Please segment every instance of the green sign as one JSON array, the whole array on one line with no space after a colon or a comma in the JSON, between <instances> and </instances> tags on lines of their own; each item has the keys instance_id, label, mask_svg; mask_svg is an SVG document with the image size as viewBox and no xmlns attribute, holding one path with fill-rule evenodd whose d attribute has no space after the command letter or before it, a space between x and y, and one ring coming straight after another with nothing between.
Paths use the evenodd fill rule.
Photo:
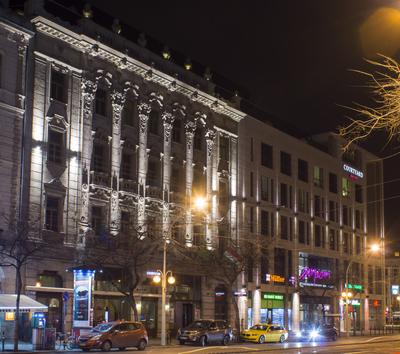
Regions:
<instances>
[{"instance_id":1,"label":"green sign","mask_svg":"<svg viewBox=\"0 0 400 354\"><path fill-rule=\"evenodd\" d=\"M364 290L363 289L362 285L358 284L348 284L348 289L352 289L360 291Z\"/></svg>"},{"instance_id":2,"label":"green sign","mask_svg":"<svg viewBox=\"0 0 400 354\"><path fill-rule=\"evenodd\" d=\"M263 299L268 300L282 300L284 299L284 295L278 294L268 293L264 293L263 295Z\"/></svg>"}]
</instances>

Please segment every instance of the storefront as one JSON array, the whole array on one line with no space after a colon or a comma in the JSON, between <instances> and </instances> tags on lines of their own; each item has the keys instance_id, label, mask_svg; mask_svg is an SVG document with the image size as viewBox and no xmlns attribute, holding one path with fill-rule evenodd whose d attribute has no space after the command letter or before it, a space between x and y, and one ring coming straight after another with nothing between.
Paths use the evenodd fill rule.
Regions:
<instances>
[{"instance_id":1,"label":"storefront","mask_svg":"<svg viewBox=\"0 0 400 354\"><path fill-rule=\"evenodd\" d=\"M279 324L283 326L285 325L285 318L284 314L285 304L285 295L278 293L262 293L261 304L261 308L260 313L261 323L270 323Z\"/></svg>"}]
</instances>

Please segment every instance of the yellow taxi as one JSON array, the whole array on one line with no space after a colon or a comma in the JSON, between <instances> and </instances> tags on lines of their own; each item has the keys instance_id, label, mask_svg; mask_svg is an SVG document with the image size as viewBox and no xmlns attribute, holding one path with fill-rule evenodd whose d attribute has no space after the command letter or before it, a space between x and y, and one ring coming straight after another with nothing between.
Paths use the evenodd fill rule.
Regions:
<instances>
[{"instance_id":1,"label":"yellow taxi","mask_svg":"<svg viewBox=\"0 0 400 354\"><path fill-rule=\"evenodd\" d=\"M278 324L258 324L253 326L249 329L243 331L241 335L241 339L245 341L262 343L269 342L277 342L284 343L288 338L288 331L282 326Z\"/></svg>"}]
</instances>

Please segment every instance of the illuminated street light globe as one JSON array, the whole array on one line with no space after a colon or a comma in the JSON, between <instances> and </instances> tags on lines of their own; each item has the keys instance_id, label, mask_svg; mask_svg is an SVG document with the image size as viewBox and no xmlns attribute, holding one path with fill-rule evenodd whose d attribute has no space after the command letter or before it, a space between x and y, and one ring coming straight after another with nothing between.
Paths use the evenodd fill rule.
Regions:
<instances>
[{"instance_id":1,"label":"illuminated street light globe","mask_svg":"<svg viewBox=\"0 0 400 354\"><path fill-rule=\"evenodd\" d=\"M161 279L160 275L155 275L153 278L153 282L158 283L162 282L161 281Z\"/></svg>"},{"instance_id":2,"label":"illuminated street light globe","mask_svg":"<svg viewBox=\"0 0 400 354\"><path fill-rule=\"evenodd\" d=\"M175 284L175 280L176 281L174 277L173 276L169 276L171 277L168 277L168 283L171 285Z\"/></svg>"},{"instance_id":3,"label":"illuminated street light globe","mask_svg":"<svg viewBox=\"0 0 400 354\"><path fill-rule=\"evenodd\" d=\"M371 247L371 251L373 252L377 252L381 249L380 248L379 244L375 243L376 244L372 244Z\"/></svg>"},{"instance_id":4,"label":"illuminated street light globe","mask_svg":"<svg viewBox=\"0 0 400 354\"><path fill-rule=\"evenodd\" d=\"M205 210L207 203L204 197L196 197L194 203L194 207L198 210Z\"/></svg>"}]
</instances>

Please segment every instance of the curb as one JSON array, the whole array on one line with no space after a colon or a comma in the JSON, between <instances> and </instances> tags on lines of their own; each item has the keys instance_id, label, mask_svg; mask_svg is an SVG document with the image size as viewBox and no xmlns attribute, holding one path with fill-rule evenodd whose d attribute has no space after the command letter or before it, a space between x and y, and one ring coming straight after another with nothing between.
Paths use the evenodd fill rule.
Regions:
<instances>
[{"instance_id":1,"label":"curb","mask_svg":"<svg viewBox=\"0 0 400 354\"><path fill-rule=\"evenodd\" d=\"M266 352L291 350L302 349L307 349L314 348L317 346L306 345L308 346L302 346L301 348L291 347L286 348L280 347L275 348L253 349L255 350L248 349L240 351L229 351L229 354L237 354L248 353L257 352L259 353ZM400 341L400 338L396 339L386 339L378 340L374 342L358 342L344 343L330 344L324 347L334 346L337 347L355 345L366 345L374 343L383 343L396 341ZM227 354L227 352L225 351L220 351L218 352L213 352L209 354Z\"/></svg>"}]
</instances>

